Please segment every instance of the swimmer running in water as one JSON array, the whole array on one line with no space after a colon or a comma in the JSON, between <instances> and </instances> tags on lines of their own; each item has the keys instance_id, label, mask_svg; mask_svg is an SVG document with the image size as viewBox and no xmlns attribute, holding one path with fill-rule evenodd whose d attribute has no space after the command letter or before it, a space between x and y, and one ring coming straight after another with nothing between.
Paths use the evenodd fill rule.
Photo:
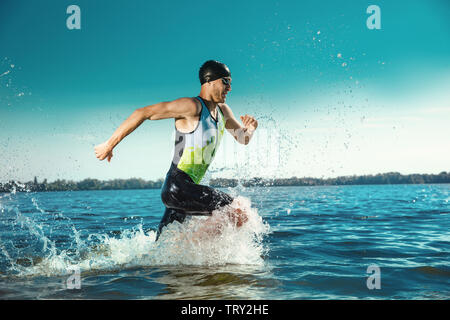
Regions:
<instances>
[{"instance_id":1,"label":"swimmer running in water","mask_svg":"<svg viewBox=\"0 0 450 320\"><path fill-rule=\"evenodd\" d=\"M248 144L259 123L254 117L247 115L241 117L242 125L238 122L229 106L225 102L227 94L231 91L231 74L229 68L224 64L210 59L202 65L199 71L199 75L201 86L200 94L196 97L189 97L181 98L168 102L163 102L137 109L118 127L109 140L95 147L95 155L100 160L107 159L109 163L113 155L113 149L117 144L146 120L156 120L174 118L176 135L175 142L175 151L171 166L166 176L162 189L161 197L166 209L159 226L157 234L157 240L165 226L175 221L182 223L190 215L211 215L213 210L230 205L234 199L228 194L204 185L200 183L216 153L225 129L241 144ZM248 219L245 213L240 208L234 209L228 206L227 214L231 221L238 227L242 226Z\"/></svg>"}]
</instances>

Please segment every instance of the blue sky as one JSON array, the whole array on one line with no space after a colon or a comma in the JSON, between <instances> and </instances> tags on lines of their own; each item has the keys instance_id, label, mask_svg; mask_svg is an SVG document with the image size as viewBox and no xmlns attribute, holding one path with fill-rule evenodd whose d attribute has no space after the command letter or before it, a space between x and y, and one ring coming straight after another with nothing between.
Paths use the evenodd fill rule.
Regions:
<instances>
[{"instance_id":1,"label":"blue sky","mask_svg":"<svg viewBox=\"0 0 450 320\"><path fill-rule=\"evenodd\" d=\"M231 68L234 88L226 101L237 115L252 113L260 121L259 134L247 148L226 139L212 166L212 175L230 177L265 176L303 176L326 177L394 171L405 173L436 173L449 170L450 103L450 4L446 1L227 1L223 2L185 1L158 2L154 1L22 1L2 0L0 8L0 180L63 179L81 180L88 177L102 179L140 177L146 179L161 179L169 167L173 149L173 120L147 121L117 146L111 163L101 162L94 157L93 146L106 140L113 132L136 108L199 93L198 69L204 61L213 58L224 62ZM81 10L81 31L66 28L67 6L77 4ZM366 8L373 3L381 8L381 30L368 30Z\"/></svg>"}]
</instances>

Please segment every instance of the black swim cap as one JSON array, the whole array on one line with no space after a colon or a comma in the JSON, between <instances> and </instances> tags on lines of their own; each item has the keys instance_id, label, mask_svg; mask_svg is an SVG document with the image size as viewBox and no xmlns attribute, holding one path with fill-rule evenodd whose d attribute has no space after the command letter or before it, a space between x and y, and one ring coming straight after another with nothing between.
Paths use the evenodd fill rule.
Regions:
<instances>
[{"instance_id":1,"label":"black swim cap","mask_svg":"<svg viewBox=\"0 0 450 320\"><path fill-rule=\"evenodd\" d=\"M214 60L207 60L201 67L199 71L199 77L201 85L202 85L207 82L216 80L225 77L231 77L231 74L229 68L224 64Z\"/></svg>"}]
</instances>

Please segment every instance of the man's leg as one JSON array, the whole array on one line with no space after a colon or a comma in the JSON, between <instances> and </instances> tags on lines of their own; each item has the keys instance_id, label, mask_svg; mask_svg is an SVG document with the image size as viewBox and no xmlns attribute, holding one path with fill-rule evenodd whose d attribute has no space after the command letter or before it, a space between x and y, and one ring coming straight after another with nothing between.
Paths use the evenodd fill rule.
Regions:
<instances>
[{"instance_id":1,"label":"man's leg","mask_svg":"<svg viewBox=\"0 0 450 320\"><path fill-rule=\"evenodd\" d=\"M181 171L177 171L167 176L162 189L161 197L163 202L167 209L161 221L157 236L157 240L164 226L176 220L182 223L187 215L207 215L211 216L212 211L230 205L234 199L229 195L219 190L203 185L195 184L188 175ZM235 225L239 227L248 220L246 214L240 209L229 208L224 212Z\"/></svg>"},{"instance_id":2,"label":"man's leg","mask_svg":"<svg viewBox=\"0 0 450 320\"><path fill-rule=\"evenodd\" d=\"M157 233L155 242L156 241L158 240L163 228L174 221L177 221L181 223L185 220L186 216L187 215L180 210L178 210L167 208L166 208L165 212L160 222Z\"/></svg>"},{"instance_id":3,"label":"man's leg","mask_svg":"<svg viewBox=\"0 0 450 320\"><path fill-rule=\"evenodd\" d=\"M174 201L169 201L170 207L182 210L188 214L209 215L212 211L230 204L235 200L229 195L219 190L207 186L191 183L181 186L171 200L176 200Z\"/></svg>"},{"instance_id":4,"label":"man's leg","mask_svg":"<svg viewBox=\"0 0 450 320\"><path fill-rule=\"evenodd\" d=\"M212 211L230 205L234 200L231 196L219 190L207 186L196 184L181 191L183 197L190 200L183 204L183 210L189 212L204 212L210 215ZM229 217L230 221L238 227L241 227L248 219L246 213L240 208L227 208L224 213Z\"/></svg>"}]
</instances>

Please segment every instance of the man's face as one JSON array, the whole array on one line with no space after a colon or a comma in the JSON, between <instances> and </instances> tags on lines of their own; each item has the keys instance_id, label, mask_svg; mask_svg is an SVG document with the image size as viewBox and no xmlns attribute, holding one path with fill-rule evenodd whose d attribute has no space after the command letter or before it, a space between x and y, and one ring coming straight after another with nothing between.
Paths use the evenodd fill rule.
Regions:
<instances>
[{"instance_id":1,"label":"man's face","mask_svg":"<svg viewBox=\"0 0 450 320\"><path fill-rule=\"evenodd\" d=\"M226 99L226 95L231 91L231 77L224 77L211 82L213 84L213 88L212 92L213 100L216 103L224 103Z\"/></svg>"}]
</instances>

